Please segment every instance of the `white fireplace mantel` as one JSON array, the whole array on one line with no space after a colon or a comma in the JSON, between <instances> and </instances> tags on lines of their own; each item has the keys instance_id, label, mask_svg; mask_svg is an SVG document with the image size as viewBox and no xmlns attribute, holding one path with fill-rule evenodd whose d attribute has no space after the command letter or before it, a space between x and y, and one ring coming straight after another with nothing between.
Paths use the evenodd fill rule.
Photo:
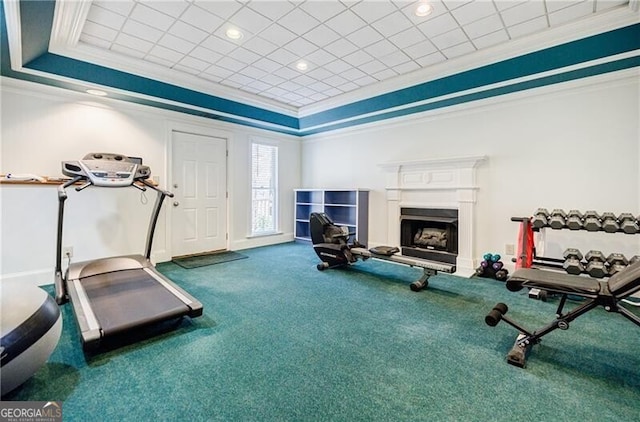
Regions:
<instances>
[{"instance_id":1,"label":"white fireplace mantel","mask_svg":"<svg viewBox=\"0 0 640 422\"><path fill-rule=\"evenodd\" d=\"M476 184L476 168L488 158L485 156L448 157L447 158L389 162L378 165L387 173L386 184L388 220L387 240L393 244L400 244L400 208L405 207L432 208L458 209L458 254L456 266L456 275L468 277L474 273L476 266L474 246L476 192L478 188Z\"/></svg>"}]
</instances>

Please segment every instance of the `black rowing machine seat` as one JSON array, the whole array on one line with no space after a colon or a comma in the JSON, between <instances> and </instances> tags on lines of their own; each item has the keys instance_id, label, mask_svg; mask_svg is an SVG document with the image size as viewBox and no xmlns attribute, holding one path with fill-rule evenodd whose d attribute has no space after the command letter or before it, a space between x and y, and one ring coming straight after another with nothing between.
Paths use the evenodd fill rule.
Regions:
<instances>
[{"instance_id":1,"label":"black rowing machine seat","mask_svg":"<svg viewBox=\"0 0 640 422\"><path fill-rule=\"evenodd\" d=\"M398 247L386 246L377 246L369 250L371 253L376 255L391 256L401 251Z\"/></svg>"}]
</instances>

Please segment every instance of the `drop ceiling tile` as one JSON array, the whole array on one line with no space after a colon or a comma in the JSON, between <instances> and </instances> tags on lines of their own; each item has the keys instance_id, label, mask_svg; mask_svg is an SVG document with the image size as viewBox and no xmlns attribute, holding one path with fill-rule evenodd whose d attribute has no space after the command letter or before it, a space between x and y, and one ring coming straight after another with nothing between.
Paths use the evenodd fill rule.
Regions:
<instances>
[{"instance_id":1,"label":"drop ceiling tile","mask_svg":"<svg viewBox=\"0 0 640 422\"><path fill-rule=\"evenodd\" d=\"M130 15L132 19L142 23L144 23L157 29L164 31L168 30L175 20L167 15L149 7L143 4L137 3Z\"/></svg>"},{"instance_id":2,"label":"drop ceiling tile","mask_svg":"<svg viewBox=\"0 0 640 422\"><path fill-rule=\"evenodd\" d=\"M163 32L159 30L144 24L131 20L127 20L122 28L122 32L145 40L150 42L155 43L163 36Z\"/></svg>"},{"instance_id":3,"label":"drop ceiling tile","mask_svg":"<svg viewBox=\"0 0 640 422\"><path fill-rule=\"evenodd\" d=\"M253 2L249 2L247 6L262 15L272 20L272 21L276 21L281 17L285 15L291 11L295 6L289 2L283 1L255 1Z\"/></svg>"},{"instance_id":4,"label":"drop ceiling tile","mask_svg":"<svg viewBox=\"0 0 640 422\"><path fill-rule=\"evenodd\" d=\"M200 0L195 0L194 4L224 19L228 18L238 11L242 6L241 2L233 1L222 1Z\"/></svg>"},{"instance_id":5,"label":"drop ceiling tile","mask_svg":"<svg viewBox=\"0 0 640 422\"><path fill-rule=\"evenodd\" d=\"M502 11L519 5L523 3L525 3L530 0L493 0L494 5L495 5L497 10L501 12Z\"/></svg>"},{"instance_id":6,"label":"drop ceiling tile","mask_svg":"<svg viewBox=\"0 0 640 422\"><path fill-rule=\"evenodd\" d=\"M258 80L262 78L268 74L264 71L255 67L249 66L240 71L240 73L244 75L252 78Z\"/></svg>"},{"instance_id":7,"label":"drop ceiling tile","mask_svg":"<svg viewBox=\"0 0 640 422\"><path fill-rule=\"evenodd\" d=\"M368 23L372 23L396 11L397 7L390 1L386 0L379 0L374 3L368 2L361 2L353 6L351 10L358 14L360 17Z\"/></svg>"},{"instance_id":8,"label":"drop ceiling tile","mask_svg":"<svg viewBox=\"0 0 640 422\"><path fill-rule=\"evenodd\" d=\"M200 46L198 46L188 54L192 57L206 62L212 64L219 60L223 57L221 54Z\"/></svg>"},{"instance_id":9,"label":"drop ceiling tile","mask_svg":"<svg viewBox=\"0 0 640 422\"><path fill-rule=\"evenodd\" d=\"M568 7L549 14L549 21L552 26L557 26L561 24L575 20L589 15L593 13L593 1L584 1Z\"/></svg>"},{"instance_id":10,"label":"drop ceiling tile","mask_svg":"<svg viewBox=\"0 0 640 422\"><path fill-rule=\"evenodd\" d=\"M205 74L210 75L210 76L220 80L224 79L232 75L234 73L233 72L229 70L216 65L212 65L203 72L203 76Z\"/></svg>"},{"instance_id":11,"label":"drop ceiling tile","mask_svg":"<svg viewBox=\"0 0 640 422\"><path fill-rule=\"evenodd\" d=\"M541 16L541 17L530 20L517 25L512 26L508 28L508 33L512 39L522 37L529 34L549 28L548 27L548 22L546 16Z\"/></svg>"},{"instance_id":12,"label":"drop ceiling tile","mask_svg":"<svg viewBox=\"0 0 640 422\"><path fill-rule=\"evenodd\" d=\"M178 64L198 71L198 73L203 71L208 68L212 64L193 57L187 56L182 59Z\"/></svg>"},{"instance_id":13,"label":"drop ceiling tile","mask_svg":"<svg viewBox=\"0 0 640 422\"><path fill-rule=\"evenodd\" d=\"M271 24L271 20L267 18L247 7L244 7L235 14L230 18L230 22L242 28L244 28L255 34L259 33L261 31Z\"/></svg>"},{"instance_id":14,"label":"drop ceiling tile","mask_svg":"<svg viewBox=\"0 0 640 422\"><path fill-rule=\"evenodd\" d=\"M146 61L160 65L164 67L168 68L172 67L175 63L165 59L151 55L147 55L146 57L145 55L145 61Z\"/></svg>"},{"instance_id":15,"label":"drop ceiling tile","mask_svg":"<svg viewBox=\"0 0 640 422\"><path fill-rule=\"evenodd\" d=\"M265 92L273 96L274 97L279 97L287 93L288 92L284 89L279 87L274 87L267 89Z\"/></svg>"},{"instance_id":16,"label":"drop ceiling tile","mask_svg":"<svg viewBox=\"0 0 640 422\"><path fill-rule=\"evenodd\" d=\"M225 80L230 81L232 81L242 85L246 85L250 83L255 81L256 79L245 75L240 72L234 74L230 76Z\"/></svg>"},{"instance_id":17,"label":"drop ceiling tile","mask_svg":"<svg viewBox=\"0 0 640 422\"><path fill-rule=\"evenodd\" d=\"M402 7L401 11L414 25L418 25L434 18L448 12L448 10L444 4L439 0L430 0L429 2L432 6L432 12L427 16L416 16L415 11L417 7L420 3L420 1L411 2L407 5Z\"/></svg>"},{"instance_id":18,"label":"drop ceiling tile","mask_svg":"<svg viewBox=\"0 0 640 422\"><path fill-rule=\"evenodd\" d=\"M310 96L309 98L314 101L321 101L328 98L329 97L321 93L317 93L315 94Z\"/></svg>"},{"instance_id":19,"label":"drop ceiling tile","mask_svg":"<svg viewBox=\"0 0 640 422\"><path fill-rule=\"evenodd\" d=\"M492 1L477 1L473 2L467 3L451 11L451 13L460 25L465 25L478 20L497 13L497 11Z\"/></svg>"},{"instance_id":20,"label":"drop ceiling tile","mask_svg":"<svg viewBox=\"0 0 640 422\"><path fill-rule=\"evenodd\" d=\"M390 37L389 40L400 49L425 41L426 39L423 33L414 27L411 27L397 34Z\"/></svg>"},{"instance_id":21,"label":"drop ceiling tile","mask_svg":"<svg viewBox=\"0 0 640 422\"><path fill-rule=\"evenodd\" d=\"M317 67L307 72L307 74L317 80L323 80L327 78L332 76L333 74L324 68L322 67Z\"/></svg>"},{"instance_id":22,"label":"drop ceiling tile","mask_svg":"<svg viewBox=\"0 0 640 422\"><path fill-rule=\"evenodd\" d=\"M281 46L291 41L297 37L297 35L285 28L277 24L273 24L265 29L260 35L261 37L274 43L279 46Z\"/></svg>"},{"instance_id":23,"label":"drop ceiling tile","mask_svg":"<svg viewBox=\"0 0 640 422\"><path fill-rule=\"evenodd\" d=\"M194 5L192 5L181 15L180 20L204 31L210 34L212 33L222 25L224 21L223 19L205 10Z\"/></svg>"},{"instance_id":24,"label":"drop ceiling tile","mask_svg":"<svg viewBox=\"0 0 640 422\"><path fill-rule=\"evenodd\" d=\"M200 43L210 35L206 32L181 21L177 21L169 30L169 33L178 37L196 44Z\"/></svg>"},{"instance_id":25,"label":"drop ceiling tile","mask_svg":"<svg viewBox=\"0 0 640 422\"><path fill-rule=\"evenodd\" d=\"M348 80L343 77L339 75L333 75L332 77L324 79L325 80L321 81L330 86L336 87L344 84L348 82Z\"/></svg>"},{"instance_id":26,"label":"drop ceiling tile","mask_svg":"<svg viewBox=\"0 0 640 422\"><path fill-rule=\"evenodd\" d=\"M394 68L391 68L399 74L405 74L417 70L421 68L416 62L412 61L408 61L404 63L393 67Z\"/></svg>"},{"instance_id":27,"label":"drop ceiling tile","mask_svg":"<svg viewBox=\"0 0 640 422\"><path fill-rule=\"evenodd\" d=\"M393 52L399 50L396 46L384 38L383 40L376 43L364 49L367 53L376 58L390 54Z\"/></svg>"},{"instance_id":28,"label":"drop ceiling tile","mask_svg":"<svg viewBox=\"0 0 640 422\"><path fill-rule=\"evenodd\" d=\"M79 39L80 43L84 43L107 50L109 49L112 43L109 41L104 40L84 33L82 33Z\"/></svg>"},{"instance_id":29,"label":"drop ceiling tile","mask_svg":"<svg viewBox=\"0 0 640 422\"><path fill-rule=\"evenodd\" d=\"M180 61L185 55L178 52L164 47L159 45L155 45L148 54L169 61L174 64Z\"/></svg>"},{"instance_id":30,"label":"drop ceiling tile","mask_svg":"<svg viewBox=\"0 0 640 422\"><path fill-rule=\"evenodd\" d=\"M348 80L353 80L367 76L365 73L360 70L356 68L350 68L350 69L342 73L341 76L342 76Z\"/></svg>"},{"instance_id":31,"label":"drop ceiling tile","mask_svg":"<svg viewBox=\"0 0 640 422\"><path fill-rule=\"evenodd\" d=\"M240 89L242 86L242 84L229 79L225 79L221 81L220 84L234 88Z\"/></svg>"},{"instance_id":32,"label":"drop ceiling tile","mask_svg":"<svg viewBox=\"0 0 640 422\"><path fill-rule=\"evenodd\" d=\"M303 2L299 7L310 15L318 19L319 21L324 22L333 17L337 15L341 12L347 8L340 2L336 1L311 1L309 2Z\"/></svg>"},{"instance_id":33,"label":"drop ceiling tile","mask_svg":"<svg viewBox=\"0 0 640 422\"><path fill-rule=\"evenodd\" d=\"M119 33L111 28L109 28L92 22L86 21L83 28L83 33L88 35L94 37L111 42L113 42Z\"/></svg>"},{"instance_id":34,"label":"drop ceiling tile","mask_svg":"<svg viewBox=\"0 0 640 422\"><path fill-rule=\"evenodd\" d=\"M319 25L310 31L304 34L303 38L316 45L322 47L335 41L340 38L340 35L325 25Z\"/></svg>"},{"instance_id":35,"label":"drop ceiling tile","mask_svg":"<svg viewBox=\"0 0 640 422\"><path fill-rule=\"evenodd\" d=\"M414 60L423 67L427 67L436 64L446 61L446 57L441 53L440 52L436 52L422 57Z\"/></svg>"},{"instance_id":36,"label":"drop ceiling tile","mask_svg":"<svg viewBox=\"0 0 640 422\"><path fill-rule=\"evenodd\" d=\"M360 78L354 80L354 83L360 86L364 86L369 85L373 83L378 82L378 80L369 75L367 75Z\"/></svg>"},{"instance_id":37,"label":"drop ceiling tile","mask_svg":"<svg viewBox=\"0 0 640 422\"><path fill-rule=\"evenodd\" d=\"M280 77L273 74L268 74L261 78L262 81L271 85L278 85L285 82L286 81L285 79Z\"/></svg>"},{"instance_id":38,"label":"drop ceiling tile","mask_svg":"<svg viewBox=\"0 0 640 422\"><path fill-rule=\"evenodd\" d=\"M457 23L449 13L444 13L437 17L436 17L418 25L418 29L429 38L448 32L458 27Z\"/></svg>"},{"instance_id":39,"label":"drop ceiling tile","mask_svg":"<svg viewBox=\"0 0 640 422\"><path fill-rule=\"evenodd\" d=\"M186 8L189 7L189 3L184 0L180 0L178 1L144 1L145 4L150 7L169 16L178 16L183 13Z\"/></svg>"},{"instance_id":40,"label":"drop ceiling tile","mask_svg":"<svg viewBox=\"0 0 640 422\"><path fill-rule=\"evenodd\" d=\"M142 52L125 46L120 45L116 43L111 46L111 51L112 51L131 57L139 58L140 59L144 57L145 53Z\"/></svg>"},{"instance_id":41,"label":"drop ceiling tile","mask_svg":"<svg viewBox=\"0 0 640 422\"><path fill-rule=\"evenodd\" d=\"M411 60L408 56L401 51L397 50L395 52L385 56L378 58L378 60L384 64L389 67L394 67Z\"/></svg>"},{"instance_id":42,"label":"drop ceiling tile","mask_svg":"<svg viewBox=\"0 0 640 422\"><path fill-rule=\"evenodd\" d=\"M308 97L315 94L317 92L307 87L303 86L303 87L297 90L296 93L305 97Z\"/></svg>"},{"instance_id":43,"label":"drop ceiling tile","mask_svg":"<svg viewBox=\"0 0 640 422\"><path fill-rule=\"evenodd\" d=\"M403 31L407 29L413 25L411 21L400 11L397 11L375 22L371 25L385 37L389 37L393 35Z\"/></svg>"},{"instance_id":44,"label":"drop ceiling tile","mask_svg":"<svg viewBox=\"0 0 640 422\"><path fill-rule=\"evenodd\" d=\"M87 20L116 30L120 30L124 23L126 18L125 17L110 10L99 7L91 7L87 16Z\"/></svg>"},{"instance_id":45,"label":"drop ceiling tile","mask_svg":"<svg viewBox=\"0 0 640 422\"><path fill-rule=\"evenodd\" d=\"M124 16L128 16L131 11L135 5L134 1L128 0L113 1L111 0L106 0L102 1L93 1L92 5L98 6L102 8L107 9Z\"/></svg>"},{"instance_id":46,"label":"drop ceiling tile","mask_svg":"<svg viewBox=\"0 0 640 422\"><path fill-rule=\"evenodd\" d=\"M466 34L460 29L458 28L443 34L431 38L431 40L436 47L441 50L460 44L468 40Z\"/></svg>"},{"instance_id":47,"label":"drop ceiling tile","mask_svg":"<svg viewBox=\"0 0 640 422\"><path fill-rule=\"evenodd\" d=\"M302 87L307 86L316 82L316 80L307 75L303 74L296 77L292 79L293 82L298 84L302 86Z\"/></svg>"},{"instance_id":48,"label":"drop ceiling tile","mask_svg":"<svg viewBox=\"0 0 640 422\"><path fill-rule=\"evenodd\" d=\"M509 41L509 36L505 30L501 29L501 30L488 34L478 38L474 39L473 42L477 49L481 49L486 48L503 43ZM547 21L543 18L539 18L542 20Z\"/></svg>"},{"instance_id":49,"label":"drop ceiling tile","mask_svg":"<svg viewBox=\"0 0 640 422\"><path fill-rule=\"evenodd\" d=\"M329 97L338 95L342 93L342 91L336 88L330 88L322 92L323 93Z\"/></svg>"},{"instance_id":50,"label":"drop ceiling tile","mask_svg":"<svg viewBox=\"0 0 640 422\"><path fill-rule=\"evenodd\" d=\"M505 25L509 27L541 16L545 15L545 9L544 2L531 0L520 4L500 12Z\"/></svg>"},{"instance_id":51,"label":"drop ceiling tile","mask_svg":"<svg viewBox=\"0 0 640 422\"><path fill-rule=\"evenodd\" d=\"M261 58L261 56L247 49L241 47L234 50L228 54L226 56L247 64L251 64Z\"/></svg>"},{"instance_id":52,"label":"drop ceiling tile","mask_svg":"<svg viewBox=\"0 0 640 422\"><path fill-rule=\"evenodd\" d=\"M325 45L325 50L331 53L337 57L343 57L350 54L358 49L355 45L344 38L338 40L326 46Z\"/></svg>"},{"instance_id":53,"label":"drop ceiling tile","mask_svg":"<svg viewBox=\"0 0 640 422\"><path fill-rule=\"evenodd\" d=\"M370 26L366 26L348 35L347 39L359 47L363 48L374 43L379 41L383 39L382 35Z\"/></svg>"},{"instance_id":54,"label":"drop ceiling tile","mask_svg":"<svg viewBox=\"0 0 640 422\"><path fill-rule=\"evenodd\" d=\"M384 70L371 75L380 81L384 80L389 79L398 75L398 73L391 69L388 68Z\"/></svg>"},{"instance_id":55,"label":"drop ceiling tile","mask_svg":"<svg viewBox=\"0 0 640 422\"><path fill-rule=\"evenodd\" d=\"M328 63L336 59L337 58L324 50L318 49L310 54L306 55L306 59L311 62L319 66L323 66Z\"/></svg>"},{"instance_id":56,"label":"drop ceiling tile","mask_svg":"<svg viewBox=\"0 0 640 422\"><path fill-rule=\"evenodd\" d=\"M363 64L373 60L374 58L366 52L362 50L359 50L344 57L343 56L343 60L355 67L359 67Z\"/></svg>"},{"instance_id":57,"label":"drop ceiling tile","mask_svg":"<svg viewBox=\"0 0 640 422\"><path fill-rule=\"evenodd\" d=\"M260 59L253 63L253 66L270 73L282 67L282 64L276 62L268 58L264 57L260 58Z\"/></svg>"},{"instance_id":58,"label":"drop ceiling tile","mask_svg":"<svg viewBox=\"0 0 640 422\"><path fill-rule=\"evenodd\" d=\"M370 61L359 66L360 69L365 72L372 75L379 72L384 71L388 67L375 58L374 60Z\"/></svg>"},{"instance_id":59,"label":"drop ceiling tile","mask_svg":"<svg viewBox=\"0 0 640 422\"><path fill-rule=\"evenodd\" d=\"M299 37L284 46L284 48L292 53L297 57L302 58L306 56L314 51L318 49L318 47L303 38Z\"/></svg>"},{"instance_id":60,"label":"drop ceiling tile","mask_svg":"<svg viewBox=\"0 0 640 422\"><path fill-rule=\"evenodd\" d=\"M360 88L360 85L357 84L353 82L348 82L344 84L337 87L336 88L344 92L348 92Z\"/></svg>"},{"instance_id":61,"label":"drop ceiling tile","mask_svg":"<svg viewBox=\"0 0 640 422\"><path fill-rule=\"evenodd\" d=\"M205 40L201 44L202 46L214 51L218 53L223 55L227 54L232 51L238 46L230 42L213 35L211 35Z\"/></svg>"},{"instance_id":62,"label":"drop ceiling tile","mask_svg":"<svg viewBox=\"0 0 640 422\"><path fill-rule=\"evenodd\" d=\"M259 36L255 36L243 43L243 47L255 53L263 56L267 55L278 48L277 45Z\"/></svg>"},{"instance_id":63,"label":"drop ceiling tile","mask_svg":"<svg viewBox=\"0 0 640 422\"><path fill-rule=\"evenodd\" d=\"M279 87L288 91L294 91L301 88L301 85L298 84L291 81L287 81L284 83L279 85Z\"/></svg>"},{"instance_id":64,"label":"drop ceiling tile","mask_svg":"<svg viewBox=\"0 0 640 422\"><path fill-rule=\"evenodd\" d=\"M197 45L181 38L179 38L171 34L167 33L158 41L158 45L160 45L182 53L186 54L194 48Z\"/></svg>"},{"instance_id":65,"label":"drop ceiling tile","mask_svg":"<svg viewBox=\"0 0 640 422\"><path fill-rule=\"evenodd\" d=\"M331 72L335 73L336 74L340 74L352 68L352 66L342 60L338 59L325 65L324 67Z\"/></svg>"},{"instance_id":66,"label":"drop ceiling tile","mask_svg":"<svg viewBox=\"0 0 640 422\"><path fill-rule=\"evenodd\" d=\"M319 81L309 85L309 89L310 88L317 92L322 93L326 92L332 88L331 86L321 81Z\"/></svg>"},{"instance_id":67,"label":"drop ceiling tile","mask_svg":"<svg viewBox=\"0 0 640 422\"><path fill-rule=\"evenodd\" d=\"M122 33L120 33L116 38L115 42L121 46L129 48L140 52L145 53L149 52L154 45L153 43Z\"/></svg>"},{"instance_id":68,"label":"drop ceiling tile","mask_svg":"<svg viewBox=\"0 0 640 422\"><path fill-rule=\"evenodd\" d=\"M217 62L216 61L216 65L217 65L228 70L230 70L234 72L237 72L247 66L243 63L237 60L231 58L227 56L225 56Z\"/></svg>"},{"instance_id":69,"label":"drop ceiling tile","mask_svg":"<svg viewBox=\"0 0 640 422\"><path fill-rule=\"evenodd\" d=\"M283 48L280 48L269 54L268 58L284 66L288 65L298 59L300 58L294 54Z\"/></svg>"},{"instance_id":70,"label":"drop ceiling tile","mask_svg":"<svg viewBox=\"0 0 640 422\"><path fill-rule=\"evenodd\" d=\"M280 19L278 22L280 25L299 35L301 35L309 31L317 26L320 22L302 10L298 8L292 11Z\"/></svg>"},{"instance_id":71,"label":"drop ceiling tile","mask_svg":"<svg viewBox=\"0 0 640 422\"><path fill-rule=\"evenodd\" d=\"M442 50L442 53L449 59L450 59L474 52L476 50L474 46L471 42L463 42L465 43L455 45L455 46L448 48Z\"/></svg>"},{"instance_id":72,"label":"drop ceiling tile","mask_svg":"<svg viewBox=\"0 0 640 422\"><path fill-rule=\"evenodd\" d=\"M473 0L442 0L442 1L449 10L453 10L463 6L464 5L469 3Z\"/></svg>"},{"instance_id":73,"label":"drop ceiling tile","mask_svg":"<svg viewBox=\"0 0 640 422\"><path fill-rule=\"evenodd\" d=\"M336 32L343 36L345 36L365 26L366 22L356 15L356 14L349 10L345 10L336 16L326 21L325 24Z\"/></svg>"},{"instance_id":74,"label":"drop ceiling tile","mask_svg":"<svg viewBox=\"0 0 640 422\"><path fill-rule=\"evenodd\" d=\"M503 24L498 14L494 14L484 18L468 24L463 27L464 30L471 39L474 39L490 33L494 32L503 28Z\"/></svg>"},{"instance_id":75,"label":"drop ceiling tile","mask_svg":"<svg viewBox=\"0 0 640 422\"><path fill-rule=\"evenodd\" d=\"M548 13L553 13L557 11L579 3L583 3L585 0L559 0L561 1L555 0L557 1L548 1L546 5L547 14Z\"/></svg>"},{"instance_id":76,"label":"drop ceiling tile","mask_svg":"<svg viewBox=\"0 0 640 422\"><path fill-rule=\"evenodd\" d=\"M261 80L257 80L255 81L250 83L247 87L255 89L257 92L261 92L266 90L272 87L273 86L267 83L266 83Z\"/></svg>"},{"instance_id":77,"label":"drop ceiling tile","mask_svg":"<svg viewBox=\"0 0 640 422\"><path fill-rule=\"evenodd\" d=\"M404 48L403 52L413 59L416 59L431 54L437 50L435 46L429 41L424 42L420 43Z\"/></svg>"},{"instance_id":78,"label":"drop ceiling tile","mask_svg":"<svg viewBox=\"0 0 640 422\"><path fill-rule=\"evenodd\" d=\"M299 72L292 69L288 67L283 67L273 72L273 74L279 77L281 77L287 80L291 79L299 75Z\"/></svg>"}]
</instances>

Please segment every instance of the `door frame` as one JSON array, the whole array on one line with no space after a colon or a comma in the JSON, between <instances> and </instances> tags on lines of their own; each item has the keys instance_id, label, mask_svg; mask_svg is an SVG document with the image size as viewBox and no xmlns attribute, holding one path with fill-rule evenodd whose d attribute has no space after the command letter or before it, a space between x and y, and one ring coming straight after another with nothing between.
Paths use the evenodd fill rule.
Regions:
<instances>
[{"instance_id":1,"label":"door frame","mask_svg":"<svg viewBox=\"0 0 640 422\"><path fill-rule=\"evenodd\" d=\"M229 207L231 194L229 188L229 148L233 137L231 132L227 131L195 124L190 124L167 120L165 125L166 147L166 158L165 167L167 176L166 189L172 192L174 183L173 166L173 132L179 132L196 135L213 137L226 139L226 149L227 153L225 169L226 171L226 197L225 206L226 226L227 240L226 238L225 250L229 249L231 237L230 228L230 219ZM166 211L166 229L168 256L168 260L171 260L174 255L173 246L173 206L170 206L172 198L167 198Z\"/></svg>"}]
</instances>

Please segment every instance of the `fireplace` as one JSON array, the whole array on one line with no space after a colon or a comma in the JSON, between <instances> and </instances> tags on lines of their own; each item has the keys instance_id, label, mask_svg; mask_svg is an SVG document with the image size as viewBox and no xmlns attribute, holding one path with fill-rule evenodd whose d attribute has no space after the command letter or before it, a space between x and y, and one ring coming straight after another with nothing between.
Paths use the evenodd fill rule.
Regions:
<instances>
[{"instance_id":1,"label":"fireplace","mask_svg":"<svg viewBox=\"0 0 640 422\"><path fill-rule=\"evenodd\" d=\"M476 258L479 254L475 249L475 218L476 196L476 168L486 160L486 156L469 156L467 157L433 158L418 160L389 162L378 165L386 172L386 191L388 223L387 230L387 244L401 244L403 254L408 255L422 254L421 257L455 263L457 276L471 276L477 266ZM429 217L430 221L424 219L425 215L406 218L401 211L405 209L423 209L441 212L454 210L455 214L441 214ZM405 219L405 227L411 227L412 245L404 245L402 223ZM422 229L417 242L421 245L415 246L415 238L418 228ZM429 222L426 234L424 224L414 220ZM446 236L446 248L442 242Z\"/></svg>"},{"instance_id":2,"label":"fireplace","mask_svg":"<svg viewBox=\"0 0 640 422\"><path fill-rule=\"evenodd\" d=\"M456 264L458 249L458 209L406 208L402 207L400 211L400 243L403 255L452 264Z\"/></svg>"}]
</instances>

